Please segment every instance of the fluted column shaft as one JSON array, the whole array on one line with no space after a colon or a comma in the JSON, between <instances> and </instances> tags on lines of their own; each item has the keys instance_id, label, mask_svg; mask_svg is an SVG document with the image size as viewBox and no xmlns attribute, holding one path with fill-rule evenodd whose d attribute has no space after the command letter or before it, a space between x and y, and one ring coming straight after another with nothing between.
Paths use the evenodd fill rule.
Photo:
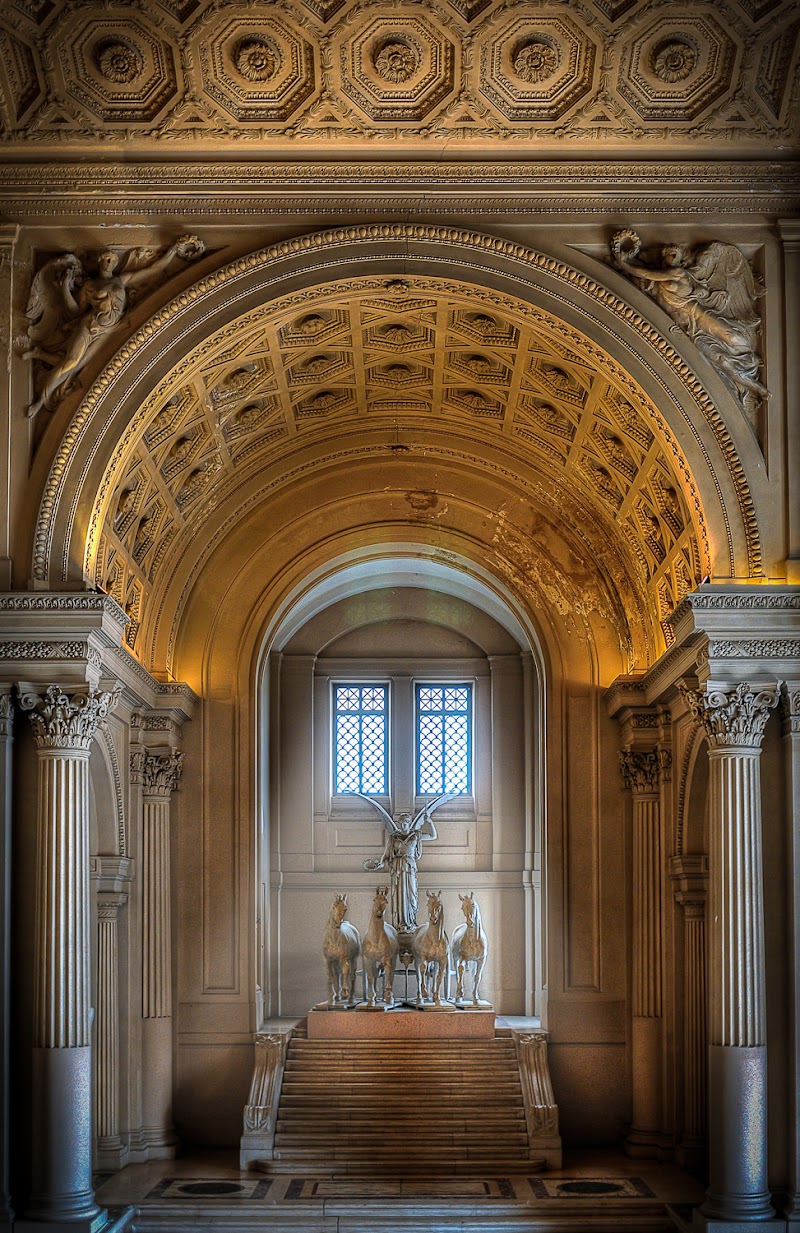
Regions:
<instances>
[{"instance_id":1,"label":"fluted column shaft","mask_svg":"<svg viewBox=\"0 0 800 1233\"><path fill-rule=\"evenodd\" d=\"M142 1050L143 1054L142 1131L152 1157L173 1155L176 1139L172 1122L173 1056L172 1023L172 968L170 846L170 801L182 769L182 754L172 751L166 754L138 753L133 755L132 768L142 785Z\"/></svg>"},{"instance_id":2,"label":"fluted column shaft","mask_svg":"<svg viewBox=\"0 0 800 1233\"><path fill-rule=\"evenodd\" d=\"M710 778L709 787L708 1040L709 1109L709 1186L702 1214L711 1221L750 1223L769 1219L773 1214L767 1182L766 997L764 975L763 895L760 798L760 746L769 711L777 702L776 690L754 691L742 683L730 691L717 690L702 694L684 691L693 713L704 723L709 741Z\"/></svg>"},{"instance_id":3,"label":"fluted column shaft","mask_svg":"<svg viewBox=\"0 0 800 1233\"><path fill-rule=\"evenodd\" d=\"M101 892L98 896L97 950L96 1043L96 1129L99 1151L109 1139L116 1146L119 1141L119 1017L118 918L120 909L128 897L124 894Z\"/></svg>"},{"instance_id":4,"label":"fluted column shaft","mask_svg":"<svg viewBox=\"0 0 800 1233\"><path fill-rule=\"evenodd\" d=\"M73 1228L93 1229L101 1213L94 1200L91 1175L91 1114L89 838L89 750L97 726L117 699L114 694L68 694L51 685L43 695L21 691L21 706L30 713L38 755L37 871L34 951L35 961L32 1125L33 1129L32 1190L27 1217L51 1226L65 1221Z\"/></svg>"},{"instance_id":5,"label":"fluted column shaft","mask_svg":"<svg viewBox=\"0 0 800 1233\"><path fill-rule=\"evenodd\" d=\"M11 990L10 983L11 961L11 839L12 829L11 806L11 757L13 734L13 704L9 693L0 693L0 1231L10 1230L14 1215L10 1199L10 1107L9 1102L10 1072Z\"/></svg>"},{"instance_id":6,"label":"fluted column shaft","mask_svg":"<svg viewBox=\"0 0 800 1233\"><path fill-rule=\"evenodd\" d=\"M793 1076L790 1125L790 1181L787 1216L789 1233L800 1233L800 833L796 824L787 828L787 858L789 897L789 929L788 946L790 981L789 999L791 1028L790 1037L790 1072ZM783 701L783 737L786 753L788 816L794 819L800 818L800 680L786 685Z\"/></svg>"},{"instance_id":7,"label":"fluted column shaft","mask_svg":"<svg viewBox=\"0 0 800 1233\"><path fill-rule=\"evenodd\" d=\"M677 855L670 861L675 897L683 913L683 975L682 1084L683 1106L682 1133L677 1159L684 1167L700 1168L705 1162L707 1124L706 945L706 931L705 926L708 860L704 854Z\"/></svg>"},{"instance_id":8,"label":"fluted column shaft","mask_svg":"<svg viewBox=\"0 0 800 1233\"><path fill-rule=\"evenodd\" d=\"M657 1151L661 1120L662 972L661 928L662 888L660 781L665 755L659 750L627 750L620 755L623 776L632 793L633 813L632 849L633 876L632 1004L632 1121L625 1145L630 1155L652 1155Z\"/></svg>"}]
</instances>

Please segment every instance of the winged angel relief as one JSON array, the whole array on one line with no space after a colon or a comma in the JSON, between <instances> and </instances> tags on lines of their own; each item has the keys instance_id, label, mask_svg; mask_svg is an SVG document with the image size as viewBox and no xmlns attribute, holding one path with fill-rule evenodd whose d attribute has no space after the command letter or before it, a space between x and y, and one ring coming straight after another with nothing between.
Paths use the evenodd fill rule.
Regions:
<instances>
[{"instance_id":1,"label":"winged angel relief","mask_svg":"<svg viewBox=\"0 0 800 1233\"><path fill-rule=\"evenodd\" d=\"M638 282L690 337L733 389L753 424L761 401L770 394L759 378L761 363L758 352L761 323L755 304L762 293L745 257L735 245L716 241L693 249L679 244L664 245L660 250L660 266L639 261L640 239L636 232L627 229L614 234L611 243L612 257L618 268Z\"/></svg>"},{"instance_id":2,"label":"winged angel relief","mask_svg":"<svg viewBox=\"0 0 800 1233\"><path fill-rule=\"evenodd\" d=\"M45 367L35 399L26 413L31 419L42 409L50 410L72 387L78 374L105 338L122 320L136 293L166 272L176 259L189 263L205 252L205 244L195 236L183 236L164 251L152 248L136 248L123 255L111 250L102 251L94 261L94 272L87 270L78 256L70 252L60 254L46 262L34 277L26 311L29 326L23 344L25 358L41 361Z\"/></svg>"}]
</instances>

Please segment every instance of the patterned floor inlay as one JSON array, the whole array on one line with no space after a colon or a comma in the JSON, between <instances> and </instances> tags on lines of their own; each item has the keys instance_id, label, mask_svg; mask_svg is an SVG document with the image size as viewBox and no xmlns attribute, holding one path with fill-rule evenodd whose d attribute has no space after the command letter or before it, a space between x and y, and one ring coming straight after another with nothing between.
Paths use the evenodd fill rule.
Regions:
<instances>
[{"instance_id":1,"label":"patterned floor inlay","mask_svg":"<svg viewBox=\"0 0 800 1233\"><path fill-rule=\"evenodd\" d=\"M613 1199L626 1198L657 1198L655 1194L642 1179L629 1177L612 1179L604 1178L557 1179L529 1178L528 1180L535 1197L541 1199L553 1199L562 1198L577 1199L584 1198L596 1201L605 1198Z\"/></svg>"},{"instance_id":2,"label":"patterned floor inlay","mask_svg":"<svg viewBox=\"0 0 800 1233\"><path fill-rule=\"evenodd\" d=\"M380 1200L390 1198L428 1198L445 1200L482 1199L514 1199L518 1197L510 1179L432 1179L428 1180L388 1179L383 1180L292 1178L283 1197L287 1200L311 1199Z\"/></svg>"},{"instance_id":3,"label":"patterned floor inlay","mask_svg":"<svg viewBox=\"0 0 800 1233\"><path fill-rule=\"evenodd\" d=\"M182 1199L193 1200L219 1199L230 1200L234 1199L257 1200L265 1198L272 1185L272 1179L263 1179L235 1181L223 1179L169 1177L161 1179L157 1185L145 1195L145 1199L171 1200Z\"/></svg>"}]
</instances>

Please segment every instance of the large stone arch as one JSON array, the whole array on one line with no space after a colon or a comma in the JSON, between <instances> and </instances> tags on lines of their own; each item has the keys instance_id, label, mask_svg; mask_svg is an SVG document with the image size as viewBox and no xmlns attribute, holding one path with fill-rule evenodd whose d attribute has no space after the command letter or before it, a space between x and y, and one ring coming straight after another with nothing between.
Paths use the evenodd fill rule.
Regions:
<instances>
[{"instance_id":1,"label":"large stone arch","mask_svg":"<svg viewBox=\"0 0 800 1233\"><path fill-rule=\"evenodd\" d=\"M758 446L739 406L706 364L702 386L693 369L705 363L687 340L660 332L644 312L657 321L661 312L618 274L570 248L543 254L505 240L434 226L373 225L333 230L292 240L247 256L207 276L160 311L121 347L79 406L53 458L40 503L32 545L32 574L38 585L61 586L100 581L93 572L103 517L107 517L121 458L156 415L165 392L176 387L193 349L205 346L212 335L234 337L244 319L287 297L300 304L314 292L318 298L357 280L374 290L400 280L454 280L498 303L514 302L546 317L552 329L559 328L567 346L578 337L591 341L598 359L626 385L674 462L696 530L703 569L717 579L760 576L764 549L753 511L753 488L765 483ZM170 557L171 571L161 579L157 616L150 611L145 663L156 670L171 669L171 643L204 552L187 542ZM224 492L203 537L213 548L242 514L241 502ZM661 650L652 635L639 649L639 662L652 661ZM243 490L253 506L261 498L250 475Z\"/></svg>"}]
</instances>

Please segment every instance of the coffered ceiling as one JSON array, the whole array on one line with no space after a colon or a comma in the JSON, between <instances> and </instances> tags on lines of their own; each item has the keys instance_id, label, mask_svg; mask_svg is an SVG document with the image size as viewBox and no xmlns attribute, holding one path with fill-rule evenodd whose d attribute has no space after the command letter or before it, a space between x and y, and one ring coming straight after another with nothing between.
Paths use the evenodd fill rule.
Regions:
<instances>
[{"instance_id":1,"label":"coffered ceiling","mask_svg":"<svg viewBox=\"0 0 800 1233\"><path fill-rule=\"evenodd\" d=\"M784 157L798 142L797 64L800 17L794 0L715 0L714 4L631 0L404 0L396 3L350 0L276 0L272 3L213 0L8 0L0 16L0 145L8 154L45 150L178 156L230 149L254 158L280 151L285 156L327 156L336 149L377 154L391 146L424 151L446 143L450 150L520 153L536 150L585 156L605 147L642 156L679 149L700 154L712 148Z\"/></svg>"}]
</instances>

